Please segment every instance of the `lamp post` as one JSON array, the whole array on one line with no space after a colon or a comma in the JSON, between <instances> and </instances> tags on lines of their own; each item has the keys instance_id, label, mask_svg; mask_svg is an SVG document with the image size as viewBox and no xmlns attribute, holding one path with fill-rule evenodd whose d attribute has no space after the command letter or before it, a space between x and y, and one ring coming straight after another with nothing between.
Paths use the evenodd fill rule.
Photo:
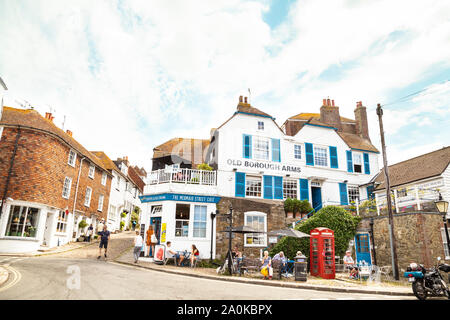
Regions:
<instances>
[{"instance_id":1,"label":"lamp post","mask_svg":"<svg viewBox=\"0 0 450 320\"><path fill-rule=\"evenodd\" d=\"M232 204L230 204L229 211L229 240L228 259L228 270L231 277L232 274L232 257L231 253L232 247L232 215L233 209Z\"/></svg>"},{"instance_id":2,"label":"lamp post","mask_svg":"<svg viewBox=\"0 0 450 320\"><path fill-rule=\"evenodd\" d=\"M435 201L435 205L439 213L441 213L443 216L444 227L446 236L447 245L449 256L450 254L450 243L448 230L447 223L446 215L448 210L448 202L443 200L442 196L439 192L439 200Z\"/></svg>"},{"instance_id":3,"label":"lamp post","mask_svg":"<svg viewBox=\"0 0 450 320\"><path fill-rule=\"evenodd\" d=\"M210 217L211 215L211 240L210 257L210 262L212 262L213 258L213 245L214 223L214 219L215 219L219 212L217 209L216 212L211 212Z\"/></svg>"}]
</instances>

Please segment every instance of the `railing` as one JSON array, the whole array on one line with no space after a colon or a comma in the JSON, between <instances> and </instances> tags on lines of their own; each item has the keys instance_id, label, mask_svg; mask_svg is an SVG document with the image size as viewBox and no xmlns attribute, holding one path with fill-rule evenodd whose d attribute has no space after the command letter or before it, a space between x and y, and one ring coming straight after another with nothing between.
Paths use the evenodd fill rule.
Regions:
<instances>
[{"instance_id":1,"label":"railing","mask_svg":"<svg viewBox=\"0 0 450 320\"><path fill-rule=\"evenodd\" d=\"M213 186L217 185L216 175L216 171L211 171L191 169L174 169L170 170L160 169L161 170L152 171L148 183L152 185L167 183L181 183L188 184L205 185L209 185Z\"/></svg>"}]
</instances>

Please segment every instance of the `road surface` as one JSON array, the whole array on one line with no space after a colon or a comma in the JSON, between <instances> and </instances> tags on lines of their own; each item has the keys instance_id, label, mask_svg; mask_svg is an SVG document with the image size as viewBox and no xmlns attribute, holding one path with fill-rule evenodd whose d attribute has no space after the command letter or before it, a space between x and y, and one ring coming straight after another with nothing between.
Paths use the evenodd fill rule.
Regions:
<instances>
[{"instance_id":1,"label":"road surface","mask_svg":"<svg viewBox=\"0 0 450 320\"><path fill-rule=\"evenodd\" d=\"M96 258L78 259L63 257L33 257L25 258L0 256L0 265L7 268L11 274L8 281L0 287L0 300L15 299L86 299L90 300L113 299L154 299L171 300L175 299L204 300L225 300L248 299L255 300L288 299L315 300L319 299L334 300L408 300L417 298L405 296L387 296L371 294L344 293L275 287L251 284L245 284L197 278L181 275L168 274L161 272L130 266L122 265L111 261L97 260Z\"/></svg>"}]
</instances>

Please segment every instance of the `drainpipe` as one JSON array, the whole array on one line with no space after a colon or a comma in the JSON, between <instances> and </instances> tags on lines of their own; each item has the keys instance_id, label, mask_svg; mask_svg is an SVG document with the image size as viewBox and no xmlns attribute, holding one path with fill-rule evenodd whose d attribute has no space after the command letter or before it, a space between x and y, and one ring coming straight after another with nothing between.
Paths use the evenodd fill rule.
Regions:
<instances>
[{"instance_id":1,"label":"drainpipe","mask_svg":"<svg viewBox=\"0 0 450 320\"><path fill-rule=\"evenodd\" d=\"M377 265L376 254L375 248L374 235L374 230L373 228L374 224L374 220L372 217L370 220L370 231L372 243L373 257L373 265Z\"/></svg>"},{"instance_id":2,"label":"drainpipe","mask_svg":"<svg viewBox=\"0 0 450 320\"><path fill-rule=\"evenodd\" d=\"M7 178L3 195L1 204L0 205L0 216L2 215L3 209L4 204L7 196L7 192L9 187L10 180L12 173L13 166L17 150L18 146L18 142L20 137L21 130L20 132L20 126L18 126L18 131L16 137L13 153L10 160L10 165Z\"/></svg>"},{"instance_id":3,"label":"drainpipe","mask_svg":"<svg viewBox=\"0 0 450 320\"><path fill-rule=\"evenodd\" d=\"M80 162L80 166L78 175L76 189L74 199L73 210L73 214L74 222L75 224L75 217L76 203L78 190L80 178L82 166L83 160L86 158L84 157L83 157ZM78 232L78 229L76 229L76 232ZM74 227L78 227L76 226L74 225Z\"/></svg>"}]
</instances>

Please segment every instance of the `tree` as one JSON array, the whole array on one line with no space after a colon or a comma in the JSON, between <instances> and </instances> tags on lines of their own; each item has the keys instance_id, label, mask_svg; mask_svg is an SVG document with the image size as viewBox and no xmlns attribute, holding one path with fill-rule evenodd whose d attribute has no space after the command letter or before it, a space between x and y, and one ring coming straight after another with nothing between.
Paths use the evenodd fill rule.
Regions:
<instances>
[{"instance_id":1,"label":"tree","mask_svg":"<svg viewBox=\"0 0 450 320\"><path fill-rule=\"evenodd\" d=\"M342 208L334 206L326 206L309 218L299 223L296 227L296 229L305 233L309 234L312 229L319 227L325 227L334 231L335 243L335 254L340 256L344 255L347 249L349 241L355 236L357 227L361 219L359 216L354 216ZM274 255L280 251L284 252L286 256L292 259L299 250L309 258L309 238L303 238L299 239L290 237L284 237L274 247L269 254Z\"/></svg>"}]
</instances>

